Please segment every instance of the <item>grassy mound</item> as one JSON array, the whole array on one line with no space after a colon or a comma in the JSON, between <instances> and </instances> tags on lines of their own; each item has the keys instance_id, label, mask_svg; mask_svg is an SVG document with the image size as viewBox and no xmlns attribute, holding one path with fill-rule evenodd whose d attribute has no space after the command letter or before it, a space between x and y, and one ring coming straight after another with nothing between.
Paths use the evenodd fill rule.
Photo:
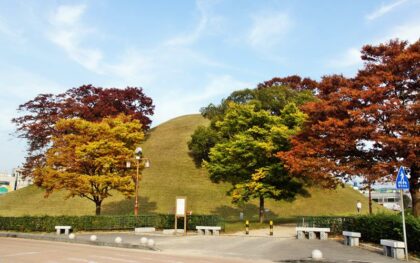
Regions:
<instances>
[{"instance_id":1,"label":"grassy mound","mask_svg":"<svg viewBox=\"0 0 420 263\"><path fill-rule=\"evenodd\" d=\"M207 125L207 121L199 115L186 115L171 120L152 129L143 146L144 156L151 159L151 167L145 169L140 185L140 213L173 213L175 205L175 196L187 196L187 209L196 214L218 214L227 218L236 219L243 210L247 218L257 218L258 205L256 201L239 208L231 204L230 199L226 194L229 184L215 184L210 181L204 168L197 168L188 153L187 143L192 133L198 125ZM34 186L31 186L0 197L0 216L41 215L94 215L95 207L92 201L78 198L65 199L65 192L56 192L46 199L42 190ZM265 207L269 209L268 216L321 215L347 215L354 214L357 200L361 200L363 204L363 212L367 212L367 199L360 193L347 187L334 190L327 190L314 188L310 189L311 197L307 198L299 197L292 203L267 200ZM113 196L103 201L102 214L129 214L133 213L134 200L125 198L116 191ZM374 212L385 211L382 207L375 205Z\"/></svg>"}]
</instances>

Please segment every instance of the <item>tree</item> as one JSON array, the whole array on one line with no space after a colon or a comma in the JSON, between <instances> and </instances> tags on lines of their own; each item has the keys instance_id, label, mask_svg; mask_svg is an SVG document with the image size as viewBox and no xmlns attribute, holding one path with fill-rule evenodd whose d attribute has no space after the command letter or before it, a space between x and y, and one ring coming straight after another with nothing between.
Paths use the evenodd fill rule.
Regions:
<instances>
[{"instance_id":1,"label":"tree","mask_svg":"<svg viewBox=\"0 0 420 263\"><path fill-rule=\"evenodd\" d=\"M366 101L357 118L363 122L374 125L375 129L372 135L372 141L377 149L375 157L378 165L382 167L382 177L391 175L394 181L399 166L406 166L410 172L410 191L412 198L413 214L420 218L420 177L419 173L420 165L420 131L419 127L420 113L419 93L420 87L420 39L410 45L406 41L391 40L390 42L376 46L367 45L362 48L362 58L365 62L365 66L357 75L355 79L355 86L361 90L359 99Z\"/></svg>"},{"instance_id":2,"label":"tree","mask_svg":"<svg viewBox=\"0 0 420 263\"><path fill-rule=\"evenodd\" d=\"M217 143L220 139L216 131L210 127L199 126L191 137L191 140L187 143L190 150L190 154L194 160L197 166L200 166L202 161L204 160L208 161L208 157L210 149Z\"/></svg>"},{"instance_id":3,"label":"tree","mask_svg":"<svg viewBox=\"0 0 420 263\"><path fill-rule=\"evenodd\" d=\"M292 75L283 78L277 77L270 79L272 80L265 81L262 83L258 84L257 88L261 90L262 89L264 89L272 87L281 87L281 86L290 88L291 89L297 91L312 91L317 89L318 83L315 81L309 78L301 78L300 76L296 75Z\"/></svg>"},{"instance_id":4,"label":"tree","mask_svg":"<svg viewBox=\"0 0 420 263\"><path fill-rule=\"evenodd\" d=\"M281 110L290 102L292 102L299 106L309 101L313 101L314 97L311 90L304 90L300 91L291 89L286 86L267 86L263 88L238 90L232 93L218 105L211 104L201 109L201 113L203 116L211 121L210 126L205 128L197 128L188 144L191 156L192 156L198 166L200 166L203 160L208 160L208 154L210 149L218 142L225 140L226 138L215 136L214 131L219 130L215 125L217 121L222 121L229 107L228 106L231 102L238 104L253 104L256 110L266 110L272 115L280 115Z\"/></svg>"},{"instance_id":5,"label":"tree","mask_svg":"<svg viewBox=\"0 0 420 263\"><path fill-rule=\"evenodd\" d=\"M285 81L280 83L274 83L270 86L264 86L260 84L257 89L245 89L232 92L226 99L223 99L220 105L216 106L212 104L201 109L201 112L203 116L211 120L220 120L216 117L221 117L225 112L229 103L232 102L239 104L246 104L251 103L255 105L257 109L261 109L269 111L272 115L279 115L281 110L285 107L285 105L292 101L298 106L310 101L314 100L312 89L306 88L302 88L294 82L291 84L294 88L289 87L289 82ZM310 79L305 79L305 83ZM313 81L310 83L317 83Z\"/></svg>"},{"instance_id":6,"label":"tree","mask_svg":"<svg viewBox=\"0 0 420 263\"><path fill-rule=\"evenodd\" d=\"M55 126L55 131L52 141L52 146L46 151L46 165L36 168L34 172L34 183L46 189L46 196L57 190L64 189L69 192L68 197L77 196L88 199L95 203L96 209L96 216L100 214L102 201L111 195L110 190L116 190L128 197L134 194L133 171L126 167L126 162L132 160L135 147L139 145L144 137L139 120L132 120L130 116L120 115L114 118L105 118L100 122L90 122L79 118L71 119L60 119Z\"/></svg>"},{"instance_id":7,"label":"tree","mask_svg":"<svg viewBox=\"0 0 420 263\"><path fill-rule=\"evenodd\" d=\"M324 76L317 86L317 96L319 100L305 104L302 109L310 117L303 132L292 139L293 147L290 151L277 153L277 155L295 175L304 175L311 180L326 188L334 188L343 183L343 180L349 180L353 177L361 175L367 178L369 194L370 187L375 181L373 169L374 162L373 155L367 151L363 144L369 137L374 128L370 125L360 125L355 122L352 115L360 101L352 94L357 91L352 89L352 80L339 75Z\"/></svg>"},{"instance_id":8,"label":"tree","mask_svg":"<svg viewBox=\"0 0 420 263\"><path fill-rule=\"evenodd\" d=\"M84 85L77 88L73 88L63 93L57 95L49 94L40 94L33 99L19 106L18 111L23 112L25 115L12 119L12 122L16 124L19 137L27 139L28 145L26 161L24 165L24 173L26 176L31 175L32 171L37 167L42 167L45 162L45 158L44 154L51 144L51 139L55 131L54 127L56 122L60 119L80 118L90 121L99 121L105 117L116 116L122 113L140 121L143 130L149 130L151 122L150 117L154 112L154 106L151 98L144 94L142 88L130 87L123 89L112 88L106 89L89 85Z\"/></svg>"},{"instance_id":9,"label":"tree","mask_svg":"<svg viewBox=\"0 0 420 263\"><path fill-rule=\"evenodd\" d=\"M378 180L394 180L398 166L403 165L409 168L411 173L410 184L410 191L413 198L413 214L420 216L419 171L419 120L420 110L418 97L420 65L420 41L410 45L406 42L396 40L377 46L365 45L362 50L362 58L365 62L364 68L359 71L355 78L347 79L341 76L330 76L324 77L317 87L319 101L309 103L303 107L304 112L308 114L310 118L303 132L292 140L293 147L287 152L279 152L277 156L281 159L294 174L302 174L312 179L320 182L327 187L334 187L341 182L336 177L341 177L361 175L365 177L368 187Z\"/></svg>"},{"instance_id":10,"label":"tree","mask_svg":"<svg viewBox=\"0 0 420 263\"><path fill-rule=\"evenodd\" d=\"M297 193L304 193L303 182L295 178L291 178L287 172L274 156L275 152L289 150L289 137L298 132L306 117L303 113L299 111L294 103L287 104L278 117L265 110L256 109L256 105L248 104L241 105L230 102L222 120L215 123L219 137L225 139L217 143L210 149L209 160L203 163L209 172L211 180L216 183L222 181L231 183L233 187L230 191L234 202L247 201L251 198L259 198L259 214L260 222L264 221L264 198L278 199L292 200Z\"/></svg>"}]
</instances>

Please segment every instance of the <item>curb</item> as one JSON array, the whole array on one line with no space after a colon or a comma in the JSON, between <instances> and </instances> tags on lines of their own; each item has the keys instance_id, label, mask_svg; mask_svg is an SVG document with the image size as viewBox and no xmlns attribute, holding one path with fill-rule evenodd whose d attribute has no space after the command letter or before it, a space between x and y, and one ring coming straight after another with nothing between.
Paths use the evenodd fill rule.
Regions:
<instances>
[{"instance_id":1,"label":"curb","mask_svg":"<svg viewBox=\"0 0 420 263\"><path fill-rule=\"evenodd\" d=\"M76 239L69 239L67 235L65 238L59 237L50 236L46 236L34 234L28 234L12 232L5 233L0 232L0 237L15 238L29 239L49 241L62 242L80 244L86 244L91 245L102 246L122 248L137 249L155 251L159 251L161 250L155 247L150 247L136 244L126 243L118 243L97 241L83 240L75 238Z\"/></svg>"}]
</instances>

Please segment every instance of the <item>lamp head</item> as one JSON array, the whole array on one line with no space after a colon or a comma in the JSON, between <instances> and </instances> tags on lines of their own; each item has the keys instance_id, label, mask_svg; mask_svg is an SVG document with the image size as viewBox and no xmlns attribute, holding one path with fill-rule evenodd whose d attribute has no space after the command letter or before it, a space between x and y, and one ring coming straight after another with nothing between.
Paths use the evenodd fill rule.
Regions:
<instances>
[{"instance_id":1,"label":"lamp head","mask_svg":"<svg viewBox=\"0 0 420 263\"><path fill-rule=\"evenodd\" d=\"M141 156L142 154L142 148L141 147L137 147L134 152L136 156Z\"/></svg>"}]
</instances>

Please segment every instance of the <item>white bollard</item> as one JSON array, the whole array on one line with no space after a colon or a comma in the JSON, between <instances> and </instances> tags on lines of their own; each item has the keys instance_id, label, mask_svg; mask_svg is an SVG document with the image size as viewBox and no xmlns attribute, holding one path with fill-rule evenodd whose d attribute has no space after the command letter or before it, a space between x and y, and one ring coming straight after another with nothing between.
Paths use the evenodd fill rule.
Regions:
<instances>
[{"instance_id":1,"label":"white bollard","mask_svg":"<svg viewBox=\"0 0 420 263\"><path fill-rule=\"evenodd\" d=\"M90 238L91 241L96 241L97 240L97 236L95 235L91 235Z\"/></svg>"},{"instance_id":2,"label":"white bollard","mask_svg":"<svg viewBox=\"0 0 420 263\"><path fill-rule=\"evenodd\" d=\"M154 247L155 243L153 239L149 239L147 243L148 246L150 247Z\"/></svg>"},{"instance_id":3,"label":"white bollard","mask_svg":"<svg viewBox=\"0 0 420 263\"><path fill-rule=\"evenodd\" d=\"M316 260L320 260L323 259L323 256L321 251L317 249L316 249L312 251L312 259Z\"/></svg>"},{"instance_id":4,"label":"white bollard","mask_svg":"<svg viewBox=\"0 0 420 263\"><path fill-rule=\"evenodd\" d=\"M122 242L122 238L120 237L116 237L114 241L116 242L114 243L118 243L118 244Z\"/></svg>"},{"instance_id":5,"label":"white bollard","mask_svg":"<svg viewBox=\"0 0 420 263\"><path fill-rule=\"evenodd\" d=\"M143 237L140 239L140 243L143 245L146 245L148 241L149 240L145 237Z\"/></svg>"},{"instance_id":6,"label":"white bollard","mask_svg":"<svg viewBox=\"0 0 420 263\"><path fill-rule=\"evenodd\" d=\"M75 239L75 234L71 233L71 235L70 233L68 237L70 238L68 239L73 239L71 240Z\"/></svg>"}]
</instances>

